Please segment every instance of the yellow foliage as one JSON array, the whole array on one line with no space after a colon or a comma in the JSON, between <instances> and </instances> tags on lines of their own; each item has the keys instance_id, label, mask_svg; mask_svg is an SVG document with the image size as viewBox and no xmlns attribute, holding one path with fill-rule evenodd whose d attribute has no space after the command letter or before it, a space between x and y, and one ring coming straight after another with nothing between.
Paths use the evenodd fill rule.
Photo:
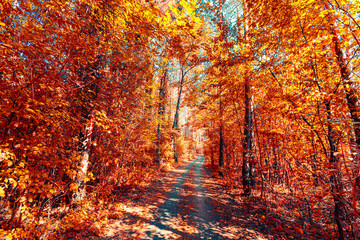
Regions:
<instances>
[{"instance_id":1,"label":"yellow foliage","mask_svg":"<svg viewBox=\"0 0 360 240\"><path fill-rule=\"evenodd\" d=\"M51 239L69 239L71 236L71 239L82 239L89 235L90 236L98 236L104 231L105 227L108 223L108 217L110 213L106 210L98 211L99 207L90 201L85 202L75 210L73 210L70 212L62 219L57 228L58 230L48 238Z\"/></svg>"},{"instance_id":2,"label":"yellow foliage","mask_svg":"<svg viewBox=\"0 0 360 240\"><path fill-rule=\"evenodd\" d=\"M70 190L73 192L77 192L78 190L78 185L75 183L71 183L70 186Z\"/></svg>"},{"instance_id":3,"label":"yellow foliage","mask_svg":"<svg viewBox=\"0 0 360 240\"><path fill-rule=\"evenodd\" d=\"M3 187L0 186L0 197L5 197L5 192L3 188Z\"/></svg>"}]
</instances>

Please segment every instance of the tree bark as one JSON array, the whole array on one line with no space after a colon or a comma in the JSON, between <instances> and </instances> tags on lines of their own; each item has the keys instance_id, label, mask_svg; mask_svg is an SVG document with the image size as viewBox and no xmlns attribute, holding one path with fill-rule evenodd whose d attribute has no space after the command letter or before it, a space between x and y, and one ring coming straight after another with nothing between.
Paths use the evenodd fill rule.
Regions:
<instances>
[{"instance_id":1,"label":"tree bark","mask_svg":"<svg viewBox=\"0 0 360 240\"><path fill-rule=\"evenodd\" d=\"M339 175L337 166L339 163L339 159L335 156L335 152L337 152L337 144L335 140L336 136L331 123L332 119L331 118L331 102L327 100L326 104L327 116L328 136L328 140L330 148L329 161L331 169L330 181L332 185L331 189L334 200L335 207L334 208L334 219L336 224L338 228L339 240L344 240L344 233L341 220L342 214L342 203L340 197L340 193L342 189L341 184L340 176Z\"/></svg>"},{"instance_id":2,"label":"tree bark","mask_svg":"<svg viewBox=\"0 0 360 240\"><path fill-rule=\"evenodd\" d=\"M181 95L183 87L184 80L185 78L185 74L186 74L183 69L183 67L181 67L181 78L179 91L177 103L175 113L173 125L172 129L173 128L174 130L178 130L179 112L181 100ZM176 135L173 135L174 156L175 163L178 163L177 148L177 147L176 143L177 139Z\"/></svg>"},{"instance_id":3,"label":"tree bark","mask_svg":"<svg viewBox=\"0 0 360 240\"><path fill-rule=\"evenodd\" d=\"M93 114L91 114L89 123L85 126L85 131L84 129L85 134L82 134L80 145L80 170L76 179L75 183L77 184L78 188L78 192L74 193L72 201L75 203L79 202L84 198L86 194L85 187L85 183L84 179L86 178L89 165L90 148L91 142L91 138L93 130L94 118Z\"/></svg>"},{"instance_id":4,"label":"tree bark","mask_svg":"<svg viewBox=\"0 0 360 240\"><path fill-rule=\"evenodd\" d=\"M251 177L252 151L252 130L251 107L251 99L250 84L250 80L249 76L245 76L245 123L244 127L243 152L242 178L243 188L243 195L247 197L250 196L251 192Z\"/></svg>"},{"instance_id":5,"label":"tree bark","mask_svg":"<svg viewBox=\"0 0 360 240\"><path fill-rule=\"evenodd\" d=\"M75 182L78 187L78 191L73 195L72 199L73 203L79 202L84 198L86 194L85 189L85 179L87 174L89 163L91 140L93 131L94 119L94 101L96 100L98 92L98 82L100 77L97 71L100 65L100 56L98 62L96 62L94 66L83 69L79 69L79 76L87 87L80 90L80 96L81 107L80 105L81 113L81 121L83 125L83 129L80 130L79 138L79 142L80 162L79 161L80 170L76 178Z\"/></svg>"},{"instance_id":6,"label":"tree bark","mask_svg":"<svg viewBox=\"0 0 360 240\"><path fill-rule=\"evenodd\" d=\"M76 176L75 183L79 189L72 197L72 202L76 204L82 200L86 195L85 186L85 177L86 179L89 164L91 140L93 131L94 117L94 103L97 98L100 75L98 71L102 63L102 55L97 55L97 60L94 64L89 63L83 67L79 62L79 68L77 71L77 76L82 83L83 87L79 90L79 99L81 115L81 119L80 122L83 126L79 134L79 152L80 158L78 175ZM86 23L82 30L82 32L90 38L99 38L97 30L93 31L94 27L94 20L92 15L91 17L91 5L83 3L77 11L80 16ZM90 18L90 22L86 21Z\"/></svg>"},{"instance_id":7,"label":"tree bark","mask_svg":"<svg viewBox=\"0 0 360 240\"><path fill-rule=\"evenodd\" d=\"M220 89L219 106L220 121L219 136L219 169L219 174L222 175L221 168L223 166L224 156L224 148L223 131L223 114L221 94L221 90Z\"/></svg>"},{"instance_id":8,"label":"tree bark","mask_svg":"<svg viewBox=\"0 0 360 240\"><path fill-rule=\"evenodd\" d=\"M340 46L339 38L334 25L332 25L330 29L332 36L332 41L334 45L334 50L338 64L339 65L341 78L345 85L346 97L348 109L349 109L352 122L352 127L355 137L354 145L355 153L354 155L355 161L354 161L357 166L355 180L352 188L357 188L360 181L360 118L360 114L359 101L357 95L358 91L354 85L354 82L350 78L350 71L347 64L345 62L345 58L342 50ZM335 206L334 214L336 223L338 227L339 237L340 240L344 239L343 231L342 227L341 222L338 216L340 215L341 209L339 197L334 196Z\"/></svg>"},{"instance_id":9,"label":"tree bark","mask_svg":"<svg viewBox=\"0 0 360 240\"><path fill-rule=\"evenodd\" d=\"M160 168L162 166L163 162L162 158L161 157L161 149L160 151L161 146L161 142L162 138L161 133L162 122L164 117L165 109L166 88L167 82L167 69L165 69L164 74L160 81L159 98L158 118L159 120L157 131L157 164Z\"/></svg>"},{"instance_id":10,"label":"tree bark","mask_svg":"<svg viewBox=\"0 0 360 240\"><path fill-rule=\"evenodd\" d=\"M334 52L338 65L340 69L340 74L341 78L344 83L345 87L347 104L349 110L352 123L352 127L355 137L354 145L355 153L353 155L356 166L353 188L355 189L360 187L360 113L359 100L357 96L358 90L354 83L350 78L350 70L347 63L345 62L345 58L342 50L340 46L340 42L338 34L335 27L335 16L331 16L330 33L332 37L333 47ZM330 8L327 3L323 3L328 10Z\"/></svg>"},{"instance_id":11,"label":"tree bark","mask_svg":"<svg viewBox=\"0 0 360 240\"><path fill-rule=\"evenodd\" d=\"M357 90L352 80L350 80L350 71L345 61L342 49L340 47L339 39L334 29L332 27L332 39L334 46L334 50L338 64L340 68L340 74L342 79L346 86L346 95L347 105L350 111L353 128L355 134L355 138L356 148L358 155L360 152L360 114L359 101L357 95Z\"/></svg>"}]
</instances>

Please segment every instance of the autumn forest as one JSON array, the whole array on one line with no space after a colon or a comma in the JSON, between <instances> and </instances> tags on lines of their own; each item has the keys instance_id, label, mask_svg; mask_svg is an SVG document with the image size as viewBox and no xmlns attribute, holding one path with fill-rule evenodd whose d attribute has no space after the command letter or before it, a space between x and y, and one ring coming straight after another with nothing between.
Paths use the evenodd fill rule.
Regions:
<instances>
[{"instance_id":1,"label":"autumn forest","mask_svg":"<svg viewBox=\"0 0 360 240\"><path fill-rule=\"evenodd\" d=\"M54 0L0 0L0 239L351 239L360 239L360 67L360 0Z\"/></svg>"}]
</instances>

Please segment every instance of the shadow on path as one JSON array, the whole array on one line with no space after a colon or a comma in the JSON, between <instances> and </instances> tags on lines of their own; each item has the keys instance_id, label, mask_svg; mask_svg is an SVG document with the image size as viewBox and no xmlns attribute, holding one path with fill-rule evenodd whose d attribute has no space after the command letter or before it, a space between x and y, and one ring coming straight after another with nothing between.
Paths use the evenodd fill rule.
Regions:
<instances>
[{"instance_id":1,"label":"shadow on path","mask_svg":"<svg viewBox=\"0 0 360 240\"><path fill-rule=\"evenodd\" d=\"M197 159L190 163L182 174L179 179L174 186L171 192L169 193L168 198L164 203L158 210L158 217L153 219L149 224L145 232L148 235L142 239L167 239L172 236L176 235L180 235L187 239L192 239L191 235L180 231L172 227L171 228L171 223L173 216L174 218L179 211L178 204L181 190L183 186L188 174L191 167L201 158L197 156Z\"/></svg>"},{"instance_id":2,"label":"shadow on path","mask_svg":"<svg viewBox=\"0 0 360 240\"><path fill-rule=\"evenodd\" d=\"M194 235L196 239L228 239L222 235L222 230L220 222L221 219L219 215L214 209L211 198L210 198L206 188L203 187L202 174L202 169L204 161L204 157L201 155L199 156L200 160L196 165L194 181L195 187L195 212L193 212L192 216L194 220L198 233Z\"/></svg>"}]
</instances>

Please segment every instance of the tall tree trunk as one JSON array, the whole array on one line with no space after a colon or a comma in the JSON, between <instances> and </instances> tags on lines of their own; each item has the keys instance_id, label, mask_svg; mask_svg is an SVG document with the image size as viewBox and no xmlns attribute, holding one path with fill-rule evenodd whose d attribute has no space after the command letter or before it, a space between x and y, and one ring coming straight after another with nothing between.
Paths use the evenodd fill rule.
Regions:
<instances>
[{"instance_id":1,"label":"tall tree trunk","mask_svg":"<svg viewBox=\"0 0 360 240\"><path fill-rule=\"evenodd\" d=\"M331 31L332 37L332 41L334 45L334 50L338 64L340 68L340 74L343 81L345 83L346 97L348 109L349 109L352 122L352 127L355 137L355 142L354 146L355 152L355 163L357 166L355 172L355 176L353 186L354 189L358 189L360 186L360 123L360 114L359 101L357 96L358 90L350 78L350 71L347 64L346 64L342 49L340 47L339 38L335 30L335 26L332 26ZM339 197L334 197L335 205L334 216L335 214L335 220L338 227L339 239L344 239L342 226L341 225L341 221L336 216L340 214L341 210L339 204L341 203L338 198ZM355 193L353 197L355 200Z\"/></svg>"},{"instance_id":2,"label":"tall tree trunk","mask_svg":"<svg viewBox=\"0 0 360 240\"><path fill-rule=\"evenodd\" d=\"M224 148L223 131L223 114L221 94L221 90L220 90L219 107L220 120L219 135L219 170L220 168L219 173L220 175L224 175L223 174L221 171L221 167L223 166L224 156ZM219 88L221 89L221 87Z\"/></svg>"},{"instance_id":3,"label":"tall tree trunk","mask_svg":"<svg viewBox=\"0 0 360 240\"><path fill-rule=\"evenodd\" d=\"M358 153L360 153L360 114L359 101L357 96L358 90L354 85L354 82L350 78L350 71L347 64L345 62L344 56L342 51L339 45L340 45L338 37L334 29L332 29L332 40L334 45L334 49L339 67L340 67L340 71L341 77L346 86L346 95L347 105L349 109L351 116L352 121L352 125L355 135L356 148Z\"/></svg>"},{"instance_id":4,"label":"tall tree trunk","mask_svg":"<svg viewBox=\"0 0 360 240\"><path fill-rule=\"evenodd\" d=\"M210 122L210 128L207 129L209 138L210 138L210 144L211 144L210 146L214 145L213 144L212 139L213 141L213 136L212 131L209 130L212 129L213 129L213 124L214 123ZM214 158L214 152L212 147L211 146L210 151L211 157L210 155L211 160L211 164L213 167L215 163Z\"/></svg>"},{"instance_id":5,"label":"tall tree trunk","mask_svg":"<svg viewBox=\"0 0 360 240\"><path fill-rule=\"evenodd\" d=\"M248 196L250 196L251 192L251 177L252 151L252 129L251 104L250 79L248 75L246 75L245 78L245 123L244 127L243 152L242 178L243 188L243 195L247 197Z\"/></svg>"},{"instance_id":6,"label":"tall tree trunk","mask_svg":"<svg viewBox=\"0 0 360 240\"><path fill-rule=\"evenodd\" d=\"M357 166L355 176L355 180L353 184L354 189L356 188L360 188L360 113L359 100L357 96L358 90L354 83L350 78L350 70L347 63L340 45L339 37L335 27L335 17L331 16L330 34L332 35L332 41L334 45L333 47L335 55L340 71L341 78L345 85L346 97L348 109L349 109L352 122L352 127L355 137L354 145L355 153L354 155L355 163ZM331 7L324 3L325 7L328 9Z\"/></svg>"},{"instance_id":7,"label":"tall tree trunk","mask_svg":"<svg viewBox=\"0 0 360 240\"><path fill-rule=\"evenodd\" d=\"M175 113L173 125L172 129L173 128L174 130L178 130L179 112L181 100L181 96L183 87L183 83L185 78L185 73L183 69L183 67L181 67L181 78L179 91L177 103ZM173 135L174 156L174 159L176 163L178 162L177 149L177 144L176 146L177 139L176 135Z\"/></svg>"},{"instance_id":8,"label":"tall tree trunk","mask_svg":"<svg viewBox=\"0 0 360 240\"><path fill-rule=\"evenodd\" d=\"M157 131L157 164L160 168L162 166L163 162L160 151L161 146L161 142L162 138L161 133L162 122L164 117L165 107L166 90L167 80L167 69L165 69L164 74L160 81L159 98L159 102L158 115L159 121Z\"/></svg>"},{"instance_id":9,"label":"tall tree trunk","mask_svg":"<svg viewBox=\"0 0 360 240\"><path fill-rule=\"evenodd\" d=\"M91 139L93 131L94 117L92 113L91 115L89 121L87 125L85 125L84 134L83 133L81 134L80 147L80 170L76 179L75 182L78 187L78 191L73 195L73 197L72 201L75 203L79 202L84 198L86 194L85 189L85 184L84 179L86 178L88 170L89 165L90 147L91 143Z\"/></svg>"},{"instance_id":10,"label":"tall tree trunk","mask_svg":"<svg viewBox=\"0 0 360 240\"><path fill-rule=\"evenodd\" d=\"M86 196L85 185L85 177L86 179L89 164L91 140L93 131L94 117L94 104L98 94L98 88L100 76L99 71L98 71L103 62L103 56L98 55L95 63L89 63L83 67L80 62L77 74L79 79L84 87L81 88L79 92L79 98L81 114L81 122L84 128L80 129L79 138L79 145L80 159L79 166L80 168L77 176L75 182L78 187L78 191L72 196L73 203L78 203ZM92 29L97 29L93 26L94 22L93 16L91 16L91 7L89 4L83 3L78 10L80 16L86 23L81 32L85 34L90 38L95 38L99 39L98 31ZM91 19L89 23L87 19ZM98 47L98 43L97 45L94 47Z\"/></svg>"},{"instance_id":11,"label":"tall tree trunk","mask_svg":"<svg viewBox=\"0 0 360 240\"><path fill-rule=\"evenodd\" d=\"M334 131L331 123L332 119L331 112L331 101L326 101L327 118L328 134L328 138L330 149L330 156L329 160L331 171L330 181L332 185L331 189L334 200L335 207L334 208L334 219L336 224L338 228L339 240L344 240L344 234L341 220L342 214L342 203L340 197L340 193L342 189L340 176L338 172L338 165L339 159L335 156L335 152L337 152L337 144L335 140L335 131Z\"/></svg>"},{"instance_id":12,"label":"tall tree trunk","mask_svg":"<svg viewBox=\"0 0 360 240\"><path fill-rule=\"evenodd\" d=\"M98 71L100 64L101 57L99 57L97 62L92 67L82 68L79 69L79 76L83 82L86 87L80 90L81 114L81 121L83 125L83 129L80 130L79 144L80 160L79 164L80 168L77 176L75 182L78 187L78 191L74 194L72 199L74 203L81 201L85 196L85 183L84 181L87 175L88 168L89 164L90 151L91 141L93 131L94 119L94 101L96 100L98 92L98 82L100 77Z\"/></svg>"}]
</instances>

